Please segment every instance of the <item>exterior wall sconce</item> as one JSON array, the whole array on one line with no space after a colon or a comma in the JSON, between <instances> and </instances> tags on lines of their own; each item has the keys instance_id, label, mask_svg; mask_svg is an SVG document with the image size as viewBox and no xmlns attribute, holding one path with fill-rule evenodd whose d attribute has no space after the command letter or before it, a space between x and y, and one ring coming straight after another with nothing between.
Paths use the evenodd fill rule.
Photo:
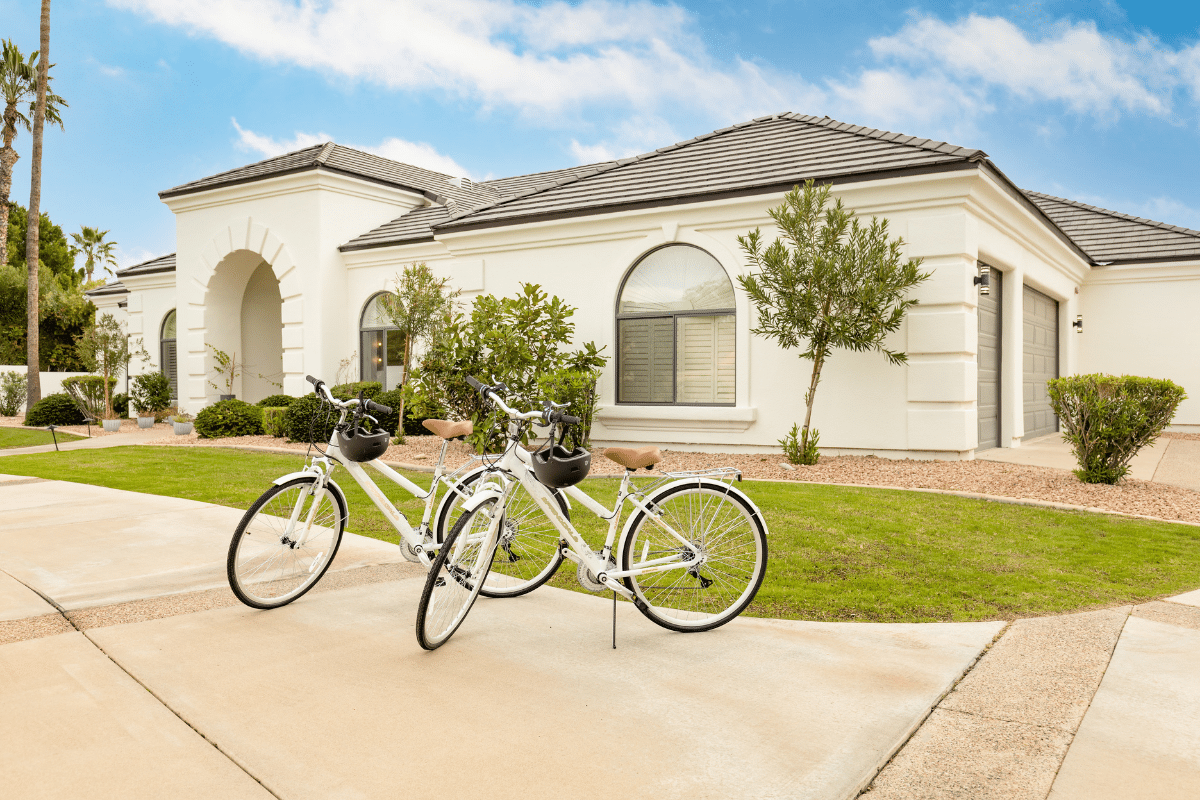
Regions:
<instances>
[{"instance_id":1,"label":"exterior wall sconce","mask_svg":"<svg viewBox=\"0 0 1200 800\"><path fill-rule=\"evenodd\" d=\"M979 268L979 275L973 278L974 285L979 285L979 294L985 296L990 294L990 267L986 265L981 264Z\"/></svg>"},{"instance_id":2,"label":"exterior wall sconce","mask_svg":"<svg viewBox=\"0 0 1200 800\"><path fill-rule=\"evenodd\" d=\"M1076 319L1072 323L1072 325L1075 329L1077 333L1082 333L1083 329L1083 319L1082 315L1077 315Z\"/></svg>"}]
</instances>

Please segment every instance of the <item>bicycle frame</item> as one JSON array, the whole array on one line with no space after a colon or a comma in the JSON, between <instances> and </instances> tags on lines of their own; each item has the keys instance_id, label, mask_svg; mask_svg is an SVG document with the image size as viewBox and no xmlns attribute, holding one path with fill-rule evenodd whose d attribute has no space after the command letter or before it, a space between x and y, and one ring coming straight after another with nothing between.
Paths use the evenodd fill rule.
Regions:
<instances>
[{"instance_id":1,"label":"bicycle frame","mask_svg":"<svg viewBox=\"0 0 1200 800\"><path fill-rule=\"evenodd\" d=\"M511 477L512 485L518 483L524 487L563 537L562 554L568 559L585 565L601 584L628 599L640 602L618 579L629 576L697 567L703 562L691 542L665 522L653 506L646 503L642 492L630 487L630 472L624 473L613 510L608 509L575 486L562 490L598 517L609 521L605 544L598 557L554 502L551 491L537 480L532 472L529 452L511 445L505 452L497 467ZM672 555L645 562L630 570L610 569L607 565L617 539L617 526L626 502L642 511L662 529L678 541L685 552L691 551L691 559L681 560L679 555ZM487 549L493 548L502 515L494 515L487 533L492 540ZM497 496L503 503L511 489L511 485L500 492L491 491L490 496ZM628 535L628 523L622 531L620 541Z\"/></svg>"}]
</instances>

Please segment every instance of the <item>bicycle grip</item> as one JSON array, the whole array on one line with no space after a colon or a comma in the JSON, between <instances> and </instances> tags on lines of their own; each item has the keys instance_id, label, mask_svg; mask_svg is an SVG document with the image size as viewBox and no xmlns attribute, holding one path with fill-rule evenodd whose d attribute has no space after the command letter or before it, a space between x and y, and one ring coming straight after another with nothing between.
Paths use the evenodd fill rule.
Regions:
<instances>
[{"instance_id":1,"label":"bicycle grip","mask_svg":"<svg viewBox=\"0 0 1200 800\"><path fill-rule=\"evenodd\" d=\"M315 387L318 387L324 382L310 375L306 375L306 380Z\"/></svg>"},{"instance_id":2,"label":"bicycle grip","mask_svg":"<svg viewBox=\"0 0 1200 800\"><path fill-rule=\"evenodd\" d=\"M581 424L581 419L577 417L563 414L559 419L564 424Z\"/></svg>"},{"instance_id":3,"label":"bicycle grip","mask_svg":"<svg viewBox=\"0 0 1200 800\"><path fill-rule=\"evenodd\" d=\"M373 400L367 399L364 404L367 410L377 412L383 414L391 414L394 410L387 406L377 403Z\"/></svg>"}]
</instances>

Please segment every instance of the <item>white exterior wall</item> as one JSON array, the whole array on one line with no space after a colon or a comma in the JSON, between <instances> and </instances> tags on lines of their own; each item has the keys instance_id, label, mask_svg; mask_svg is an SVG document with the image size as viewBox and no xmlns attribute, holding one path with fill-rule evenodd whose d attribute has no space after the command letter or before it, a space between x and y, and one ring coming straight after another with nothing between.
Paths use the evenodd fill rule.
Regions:
<instances>
[{"instance_id":1,"label":"white exterior wall","mask_svg":"<svg viewBox=\"0 0 1200 800\"><path fill-rule=\"evenodd\" d=\"M265 260L278 280L281 297L283 392L299 396L308 390L304 374L331 374L342 354L336 333L358 325L345 317L347 281L337 245L425 203L419 195L322 171L311 171L169 199L165 201L176 215L177 231L176 280L180 405L193 413L214 401L218 393L210 384L214 364L208 344L230 353L240 350L241 295L254 269ZM238 380L233 392L242 392Z\"/></svg>"},{"instance_id":2,"label":"white exterior wall","mask_svg":"<svg viewBox=\"0 0 1200 800\"><path fill-rule=\"evenodd\" d=\"M147 363L135 358L130 365L130 375L139 375L161 370L161 327L168 312L176 306L176 293L175 273L165 272L141 276L133 276L121 280L129 290L127 310L128 328L132 348L139 339L150 358Z\"/></svg>"},{"instance_id":3,"label":"white exterior wall","mask_svg":"<svg viewBox=\"0 0 1200 800\"><path fill-rule=\"evenodd\" d=\"M1189 396L1179 407L1171 430L1200 432L1200 334L1200 264L1163 264L1095 267L1082 288L1083 332L1074 338L1079 341L1081 373L1103 373L1168 379L1182 386Z\"/></svg>"}]
</instances>

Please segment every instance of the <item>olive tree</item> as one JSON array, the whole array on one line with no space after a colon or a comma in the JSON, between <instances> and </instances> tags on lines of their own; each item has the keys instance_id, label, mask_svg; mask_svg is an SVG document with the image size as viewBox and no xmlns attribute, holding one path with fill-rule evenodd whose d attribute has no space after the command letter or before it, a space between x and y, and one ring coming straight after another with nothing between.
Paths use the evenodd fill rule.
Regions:
<instances>
[{"instance_id":1,"label":"olive tree","mask_svg":"<svg viewBox=\"0 0 1200 800\"><path fill-rule=\"evenodd\" d=\"M759 228L738 239L753 272L737 278L757 310L757 325L751 329L754 334L775 340L783 349L805 348L798 355L813 362L803 427L797 438L795 425L788 439L780 440L793 463L816 464L818 433L811 425L813 405L823 369L834 348L881 352L892 365L906 362L906 353L887 348L886 337L899 329L908 308L918 302L908 292L931 276L919 270L921 259L902 257L903 239L889 237L887 220L873 217L866 226L839 199L830 204L830 185L817 186L810 180L788 192L780 206L768 212L782 235L766 247Z\"/></svg>"},{"instance_id":2,"label":"olive tree","mask_svg":"<svg viewBox=\"0 0 1200 800\"><path fill-rule=\"evenodd\" d=\"M149 354L144 350L140 338L132 347L122 324L110 314L104 314L80 336L76 343L76 349L79 357L90 371L104 377L104 411L106 419L115 419L112 404L110 380L127 369L132 359L136 357L144 361L149 361Z\"/></svg>"},{"instance_id":3,"label":"olive tree","mask_svg":"<svg viewBox=\"0 0 1200 800\"><path fill-rule=\"evenodd\" d=\"M403 389L407 384L415 348L430 339L453 315L458 292L447 290L448 280L437 278L425 262L407 265L395 279L394 292L380 297L380 307L403 341L403 354L398 388ZM402 441L404 437L404 401L402 392L398 412L397 439Z\"/></svg>"}]
</instances>

